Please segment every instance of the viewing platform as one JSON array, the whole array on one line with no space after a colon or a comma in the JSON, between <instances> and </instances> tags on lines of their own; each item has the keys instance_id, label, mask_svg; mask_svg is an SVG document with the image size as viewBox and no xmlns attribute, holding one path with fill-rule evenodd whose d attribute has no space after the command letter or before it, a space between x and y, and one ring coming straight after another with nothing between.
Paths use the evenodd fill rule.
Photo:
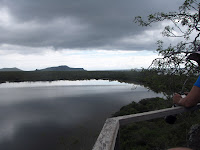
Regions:
<instances>
[{"instance_id":1,"label":"viewing platform","mask_svg":"<svg viewBox=\"0 0 200 150\"><path fill-rule=\"evenodd\" d=\"M117 117L109 118L106 120L104 125L101 131L93 148L93 150L119 150L120 139L120 135L119 130L121 126L126 125L130 123L139 122L154 119L161 118L172 115L180 114L180 113L193 111L200 108L200 104L197 105L197 106L190 108L186 108L181 106L169 108L153 111L146 112L142 113L135 114L122 116Z\"/></svg>"}]
</instances>

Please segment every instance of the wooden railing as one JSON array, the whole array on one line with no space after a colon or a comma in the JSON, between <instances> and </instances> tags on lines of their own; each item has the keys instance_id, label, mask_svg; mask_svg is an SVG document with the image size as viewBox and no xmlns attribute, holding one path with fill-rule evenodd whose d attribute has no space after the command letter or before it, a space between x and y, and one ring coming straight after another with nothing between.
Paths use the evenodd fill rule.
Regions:
<instances>
[{"instance_id":1,"label":"wooden railing","mask_svg":"<svg viewBox=\"0 0 200 150\"><path fill-rule=\"evenodd\" d=\"M200 108L200 104L197 105L197 106L190 108L185 108L180 106L176 107L159 110L141 113L130 115L116 117L110 118L106 120L104 125L101 131L93 148L93 150L114 150L119 149L118 145L119 145L119 136L120 136L118 132L120 127L120 126L125 125L131 123L149 120L153 119L160 118L171 115L179 114L184 112L191 111L195 110Z\"/></svg>"}]
</instances>

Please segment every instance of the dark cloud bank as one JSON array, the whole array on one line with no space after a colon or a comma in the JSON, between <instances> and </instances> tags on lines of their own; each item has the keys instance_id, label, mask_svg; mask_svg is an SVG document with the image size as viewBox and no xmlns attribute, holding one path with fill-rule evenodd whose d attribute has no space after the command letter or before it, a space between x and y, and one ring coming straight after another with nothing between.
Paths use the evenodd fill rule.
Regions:
<instances>
[{"instance_id":1,"label":"dark cloud bank","mask_svg":"<svg viewBox=\"0 0 200 150\"><path fill-rule=\"evenodd\" d=\"M144 17L152 13L163 11L163 12L174 11L183 3L183 0L171 0L167 1L155 0L148 1L144 0L128 0L124 1L120 0L75 0L61 0L57 1L53 0L42 0L38 1L30 0L20 0L16 1L10 0L1 0L0 2L1 10L7 10L11 16L12 25L0 24L0 44L7 44L32 47L53 47L57 49L61 48L66 49L89 49L134 50L142 49L151 50L155 48L155 41L150 40L144 44L138 43L137 40L143 40L137 38L135 43L124 42L124 39L128 39L130 37L135 38L139 35L143 35L145 30L153 30L161 27L157 24L150 28L146 28L140 27L133 22L134 17L139 15Z\"/></svg>"}]
</instances>

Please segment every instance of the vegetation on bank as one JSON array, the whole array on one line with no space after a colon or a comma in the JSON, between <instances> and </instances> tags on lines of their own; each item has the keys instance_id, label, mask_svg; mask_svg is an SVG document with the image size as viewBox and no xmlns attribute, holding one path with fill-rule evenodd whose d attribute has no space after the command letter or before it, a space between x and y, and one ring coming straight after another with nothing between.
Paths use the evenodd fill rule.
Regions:
<instances>
[{"instance_id":1,"label":"vegetation on bank","mask_svg":"<svg viewBox=\"0 0 200 150\"><path fill-rule=\"evenodd\" d=\"M120 149L125 150L163 150L174 147L187 147L188 141L188 133L191 126L200 122L200 115L198 110L194 112L181 114L176 116L177 118L175 124L170 124L166 123L164 118L140 122L127 125L120 128ZM139 113L149 111L156 110L172 106L172 100L167 100L160 98L150 98L148 99L144 99L137 103L133 102L130 104L121 108L119 112L117 112L112 116L118 116Z\"/></svg>"},{"instance_id":2,"label":"vegetation on bank","mask_svg":"<svg viewBox=\"0 0 200 150\"><path fill-rule=\"evenodd\" d=\"M47 81L66 80L81 80L100 79L105 79L114 80L121 79L123 80L127 78L126 76L131 73L118 72L110 71L24 71L22 72L0 72L0 83L7 82L15 82L34 81Z\"/></svg>"},{"instance_id":3,"label":"vegetation on bank","mask_svg":"<svg viewBox=\"0 0 200 150\"><path fill-rule=\"evenodd\" d=\"M140 122L127 125L120 128L120 149L125 150L162 150L174 147L182 146L187 148L188 140L188 133L192 125L200 122L200 116L199 111L195 111L197 112L187 113L177 115L177 121L172 125L166 123L164 118ZM144 99L137 103L133 102L127 106L123 106L120 110L113 115L113 117L119 116L139 113L162 109L164 108L168 108L172 106L172 94L176 92L185 92L190 90L197 78L198 77L194 75L189 77L183 74L181 75L172 75L158 74L158 72L154 70L144 70L138 74L137 82L142 83L143 85L156 92L162 92L166 95L166 99L160 98L154 98Z\"/></svg>"},{"instance_id":4,"label":"vegetation on bank","mask_svg":"<svg viewBox=\"0 0 200 150\"><path fill-rule=\"evenodd\" d=\"M188 80L186 85L184 91L188 91L192 86L197 77L195 76L188 77L185 75L166 75L162 74L158 75L158 72L154 70L145 70L139 71L134 70L130 71L52 71L40 72L35 71L9 72L0 72L0 83L9 82L14 82L35 81L45 81L66 80L82 80L99 79L112 80L110 81L116 80L120 82L133 83L137 84L141 84L150 89L156 92L164 92L168 95L170 95L175 92L180 92L182 89L183 85L187 78L188 78Z\"/></svg>"}]
</instances>

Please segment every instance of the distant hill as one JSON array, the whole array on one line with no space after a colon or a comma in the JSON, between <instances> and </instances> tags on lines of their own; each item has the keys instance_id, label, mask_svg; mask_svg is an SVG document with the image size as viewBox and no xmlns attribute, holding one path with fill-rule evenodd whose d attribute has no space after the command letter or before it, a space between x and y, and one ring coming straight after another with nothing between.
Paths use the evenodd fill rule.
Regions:
<instances>
[{"instance_id":1,"label":"distant hill","mask_svg":"<svg viewBox=\"0 0 200 150\"><path fill-rule=\"evenodd\" d=\"M0 69L0 71L24 71L19 69L15 67L13 68L4 68Z\"/></svg>"},{"instance_id":2,"label":"distant hill","mask_svg":"<svg viewBox=\"0 0 200 150\"><path fill-rule=\"evenodd\" d=\"M39 70L38 69L35 71L86 71L82 68L71 68L67 66L66 66L62 65L64 66L51 67Z\"/></svg>"}]
</instances>

